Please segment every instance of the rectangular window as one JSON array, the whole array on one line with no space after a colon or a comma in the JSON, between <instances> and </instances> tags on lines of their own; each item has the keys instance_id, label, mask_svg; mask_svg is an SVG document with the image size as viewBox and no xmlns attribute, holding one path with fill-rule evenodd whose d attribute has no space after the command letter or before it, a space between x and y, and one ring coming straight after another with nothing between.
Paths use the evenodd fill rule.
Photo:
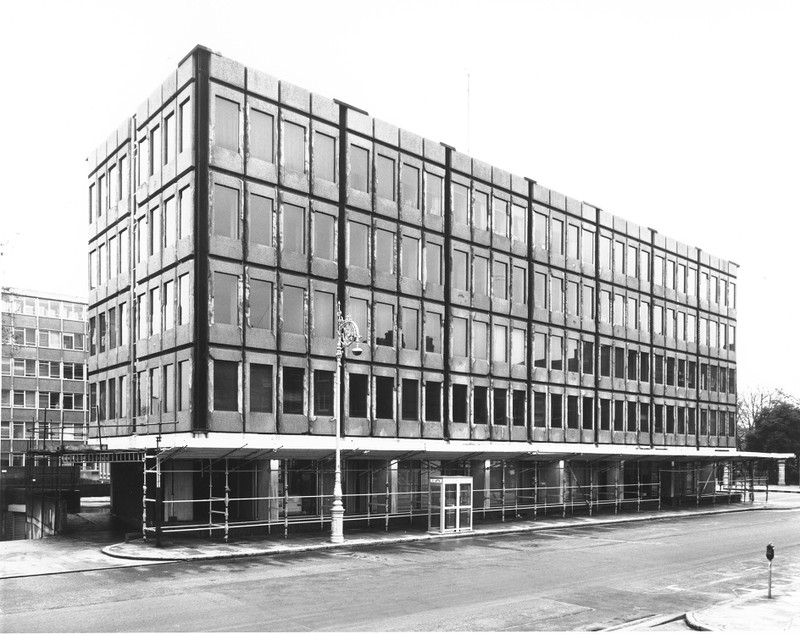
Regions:
<instances>
[{"instance_id":1,"label":"rectangular window","mask_svg":"<svg viewBox=\"0 0 800 634\"><path fill-rule=\"evenodd\" d=\"M614 431L624 431L625 415L625 401L618 400L614 402L614 417L613 421Z\"/></svg>"},{"instance_id":2,"label":"rectangular window","mask_svg":"<svg viewBox=\"0 0 800 634\"><path fill-rule=\"evenodd\" d=\"M441 421L441 382L429 381L425 381L425 420L431 422L437 422Z\"/></svg>"},{"instance_id":3,"label":"rectangular window","mask_svg":"<svg viewBox=\"0 0 800 634\"><path fill-rule=\"evenodd\" d=\"M625 268L625 263L624 259L625 255L625 244L622 242L614 240L614 272L618 274L624 274L626 269Z\"/></svg>"},{"instance_id":4,"label":"rectangular window","mask_svg":"<svg viewBox=\"0 0 800 634\"><path fill-rule=\"evenodd\" d=\"M512 203L511 209L512 209L512 238L521 242L527 242L527 225L526 221L527 215L527 209L523 206Z\"/></svg>"},{"instance_id":5,"label":"rectangular window","mask_svg":"<svg viewBox=\"0 0 800 634\"><path fill-rule=\"evenodd\" d=\"M503 363L507 362L507 343L508 331L506 326L494 324L492 330L492 361L495 362Z\"/></svg>"},{"instance_id":6,"label":"rectangular window","mask_svg":"<svg viewBox=\"0 0 800 634\"><path fill-rule=\"evenodd\" d=\"M467 357L467 319L458 317L453 317L452 322L452 354L456 356Z\"/></svg>"},{"instance_id":7,"label":"rectangular window","mask_svg":"<svg viewBox=\"0 0 800 634\"><path fill-rule=\"evenodd\" d=\"M168 330L174 328L175 324L175 314L174 310L175 306L175 285L173 281L168 281L164 284L163 291L164 313L164 322L163 326L164 330Z\"/></svg>"},{"instance_id":8,"label":"rectangular window","mask_svg":"<svg viewBox=\"0 0 800 634\"><path fill-rule=\"evenodd\" d=\"M637 429L637 418L636 403L631 401L627 403L627 431L631 432L635 432Z\"/></svg>"},{"instance_id":9,"label":"rectangular window","mask_svg":"<svg viewBox=\"0 0 800 634\"><path fill-rule=\"evenodd\" d=\"M469 290L468 277L468 266L469 256L466 252L455 249L453 251L451 278L452 285L454 289L463 290Z\"/></svg>"},{"instance_id":10,"label":"rectangular window","mask_svg":"<svg viewBox=\"0 0 800 634\"><path fill-rule=\"evenodd\" d=\"M656 384L664 384L664 356L660 354L654 354L654 380Z\"/></svg>"},{"instance_id":11,"label":"rectangular window","mask_svg":"<svg viewBox=\"0 0 800 634\"><path fill-rule=\"evenodd\" d=\"M547 367L546 360L546 334L537 332L534 335L534 367L545 368Z\"/></svg>"},{"instance_id":12,"label":"rectangular window","mask_svg":"<svg viewBox=\"0 0 800 634\"><path fill-rule=\"evenodd\" d=\"M150 152L149 175L153 175L159 171L155 168L160 168L160 166L163 161L163 151L161 133L160 127L156 126L151 130L150 137Z\"/></svg>"},{"instance_id":13,"label":"rectangular window","mask_svg":"<svg viewBox=\"0 0 800 634\"><path fill-rule=\"evenodd\" d=\"M286 285L283 291L283 328L286 332L298 334L305 334L305 323L304 308L305 292L303 288Z\"/></svg>"},{"instance_id":14,"label":"rectangular window","mask_svg":"<svg viewBox=\"0 0 800 634\"><path fill-rule=\"evenodd\" d=\"M563 394L550 394L550 410L551 428L563 428Z\"/></svg>"},{"instance_id":15,"label":"rectangular window","mask_svg":"<svg viewBox=\"0 0 800 634\"><path fill-rule=\"evenodd\" d=\"M624 305L625 299L623 295L615 293L614 295L613 318L613 324L616 326L623 326L625 322L624 321Z\"/></svg>"},{"instance_id":16,"label":"rectangular window","mask_svg":"<svg viewBox=\"0 0 800 634\"><path fill-rule=\"evenodd\" d=\"M347 221L349 238L348 243L348 265L365 269L368 268L368 256L369 246L368 242L369 228L365 225L351 221Z\"/></svg>"},{"instance_id":17,"label":"rectangular window","mask_svg":"<svg viewBox=\"0 0 800 634\"><path fill-rule=\"evenodd\" d=\"M607 236L601 235L599 239L599 265L602 270L612 270L611 262L611 239Z\"/></svg>"},{"instance_id":18,"label":"rectangular window","mask_svg":"<svg viewBox=\"0 0 800 634\"><path fill-rule=\"evenodd\" d=\"M534 215L534 246L541 249L547 249L547 236L548 218L546 215L536 212Z\"/></svg>"},{"instance_id":19,"label":"rectangular window","mask_svg":"<svg viewBox=\"0 0 800 634\"><path fill-rule=\"evenodd\" d=\"M619 379L625 379L625 349L622 347L614 346L614 378Z\"/></svg>"},{"instance_id":20,"label":"rectangular window","mask_svg":"<svg viewBox=\"0 0 800 634\"><path fill-rule=\"evenodd\" d=\"M488 230L488 194L476 190L474 191L473 214L473 224L476 229L483 230Z\"/></svg>"},{"instance_id":21,"label":"rectangular window","mask_svg":"<svg viewBox=\"0 0 800 634\"><path fill-rule=\"evenodd\" d=\"M488 424L488 388L484 386L475 386L473 391L474 405L474 424Z\"/></svg>"},{"instance_id":22,"label":"rectangular window","mask_svg":"<svg viewBox=\"0 0 800 634\"><path fill-rule=\"evenodd\" d=\"M191 132L192 128L191 121L191 113L190 100L188 98L180 104L179 111L178 151L183 152L190 147Z\"/></svg>"},{"instance_id":23,"label":"rectangular window","mask_svg":"<svg viewBox=\"0 0 800 634\"><path fill-rule=\"evenodd\" d=\"M473 321L473 358L480 360L488 360L488 345L487 341L488 337L488 324L480 321Z\"/></svg>"},{"instance_id":24,"label":"rectangular window","mask_svg":"<svg viewBox=\"0 0 800 634\"><path fill-rule=\"evenodd\" d=\"M369 182L369 151L361 147L350 144L350 166L349 183L351 188L367 193L370 191Z\"/></svg>"},{"instance_id":25,"label":"rectangular window","mask_svg":"<svg viewBox=\"0 0 800 634\"><path fill-rule=\"evenodd\" d=\"M375 305L375 339L376 345L393 347L394 343L393 341L394 321L394 306L388 304L377 302Z\"/></svg>"},{"instance_id":26,"label":"rectangular window","mask_svg":"<svg viewBox=\"0 0 800 634\"><path fill-rule=\"evenodd\" d=\"M214 323L221 324L225 324L238 325L238 277L234 275L218 272L214 272L214 292L213 296L214 316Z\"/></svg>"},{"instance_id":27,"label":"rectangular window","mask_svg":"<svg viewBox=\"0 0 800 634\"><path fill-rule=\"evenodd\" d=\"M567 228L567 256L574 259L578 259L580 251L579 248L579 231L578 227L572 224L568 223Z\"/></svg>"},{"instance_id":28,"label":"rectangular window","mask_svg":"<svg viewBox=\"0 0 800 634\"><path fill-rule=\"evenodd\" d=\"M319 291L315 291L314 296L314 333L316 337L334 338L335 334L335 323L336 319L335 310L335 297L333 293Z\"/></svg>"},{"instance_id":29,"label":"rectangular window","mask_svg":"<svg viewBox=\"0 0 800 634\"><path fill-rule=\"evenodd\" d=\"M640 252L640 277L642 281L646 282L650 282L650 257L648 252L643 249Z\"/></svg>"},{"instance_id":30,"label":"rectangular window","mask_svg":"<svg viewBox=\"0 0 800 634\"><path fill-rule=\"evenodd\" d=\"M534 306L537 308L547 309L547 278L545 273L534 272Z\"/></svg>"},{"instance_id":31,"label":"rectangular window","mask_svg":"<svg viewBox=\"0 0 800 634\"><path fill-rule=\"evenodd\" d=\"M502 388L495 388L492 390L493 394L493 411L492 424L497 425L507 425L507 390Z\"/></svg>"},{"instance_id":32,"label":"rectangular window","mask_svg":"<svg viewBox=\"0 0 800 634\"><path fill-rule=\"evenodd\" d=\"M443 181L442 177L437 175L425 172L425 209L426 213L438 216L443 215Z\"/></svg>"},{"instance_id":33,"label":"rectangular window","mask_svg":"<svg viewBox=\"0 0 800 634\"><path fill-rule=\"evenodd\" d=\"M350 298L348 301L348 312L357 326L361 339L366 339L369 333L368 320L369 307L366 299L356 298Z\"/></svg>"},{"instance_id":34,"label":"rectangular window","mask_svg":"<svg viewBox=\"0 0 800 634\"><path fill-rule=\"evenodd\" d=\"M297 254L305 254L305 208L288 203L284 203L283 210L283 247L284 251Z\"/></svg>"},{"instance_id":35,"label":"rectangular window","mask_svg":"<svg viewBox=\"0 0 800 634\"><path fill-rule=\"evenodd\" d=\"M513 273L512 281L513 285L512 292L513 301L523 304L527 302L527 287L526 283L527 271L524 267L513 266Z\"/></svg>"},{"instance_id":36,"label":"rectangular window","mask_svg":"<svg viewBox=\"0 0 800 634\"><path fill-rule=\"evenodd\" d=\"M375 412L376 418L383 419L394 419L394 377L375 376L375 387L376 391L375 398Z\"/></svg>"},{"instance_id":37,"label":"rectangular window","mask_svg":"<svg viewBox=\"0 0 800 634\"><path fill-rule=\"evenodd\" d=\"M583 318L589 320L594 320L594 287L583 285L581 291L582 289L581 313Z\"/></svg>"},{"instance_id":38,"label":"rectangular window","mask_svg":"<svg viewBox=\"0 0 800 634\"><path fill-rule=\"evenodd\" d=\"M349 379L348 383L349 390L348 394L349 402L349 416L356 418L366 418L368 415L368 383L369 377L365 374L349 374Z\"/></svg>"},{"instance_id":39,"label":"rectangular window","mask_svg":"<svg viewBox=\"0 0 800 634\"><path fill-rule=\"evenodd\" d=\"M550 366L551 370L563 370L563 337L554 335L551 335L550 340Z\"/></svg>"},{"instance_id":40,"label":"rectangular window","mask_svg":"<svg viewBox=\"0 0 800 634\"><path fill-rule=\"evenodd\" d=\"M526 334L525 330L518 328L512 328L511 343L511 363L515 365L525 365L525 348Z\"/></svg>"},{"instance_id":41,"label":"rectangular window","mask_svg":"<svg viewBox=\"0 0 800 634\"><path fill-rule=\"evenodd\" d=\"M272 308L273 286L272 282L255 278L250 278L249 305L249 324L252 328L272 330Z\"/></svg>"},{"instance_id":42,"label":"rectangular window","mask_svg":"<svg viewBox=\"0 0 800 634\"><path fill-rule=\"evenodd\" d=\"M502 299L508 299L508 264L504 262L495 260L492 264L492 293L495 298Z\"/></svg>"},{"instance_id":43,"label":"rectangular window","mask_svg":"<svg viewBox=\"0 0 800 634\"><path fill-rule=\"evenodd\" d=\"M249 148L251 157L271 163L273 162L274 150L274 119L272 115L251 108L250 113L250 129Z\"/></svg>"},{"instance_id":44,"label":"rectangular window","mask_svg":"<svg viewBox=\"0 0 800 634\"><path fill-rule=\"evenodd\" d=\"M179 212L180 216L179 221L179 237L183 238L192 234L193 220L193 203L191 187L184 187L179 194Z\"/></svg>"},{"instance_id":45,"label":"rectangular window","mask_svg":"<svg viewBox=\"0 0 800 634\"><path fill-rule=\"evenodd\" d=\"M272 199L254 194L250 194L249 201L249 216L248 237L250 244L258 244L268 246L272 246L273 203Z\"/></svg>"},{"instance_id":46,"label":"rectangular window","mask_svg":"<svg viewBox=\"0 0 800 634\"><path fill-rule=\"evenodd\" d=\"M273 387L273 370L271 365L252 363L250 365L250 412L273 413L272 397Z\"/></svg>"},{"instance_id":47,"label":"rectangular window","mask_svg":"<svg viewBox=\"0 0 800 634\"><path fill-rule=\"evenodd\" d=\"M214 234L218 236L234 239L239 239L239 194L238 190L218 184L214 184L213 214Z\"/></svg>"},{"instance_id":48,"label":"rectangular window","mask_svg":"<svg viewBox=\"0 0 800 634\"><path fill-rule=\"evenodd\" d=\"M335 242L335 225L336 219L329 215L319 212L315 212L313 217L314 229L314 256L321 259L332 261L336 261L337 257Z\"/></svg>"},{"instance_id":49,"label":"rectangular window","mask_svg":"<svg viewBox=\"0 0 800 634\"><path fill-rule=\"evenodd\" d=\"M395 161L392 159L379 154L376 157L376 192L379 197L392 201L396 201L395 188Z\"/></svg>"},{"instance_id":50,"label":"rectangular window","mask_svg":"<svg viewBox=\"0 0 800 634\"><path fill-rule=\"evenodd\" d=\"M575 316L579 315L579 303L578 282L567 281L567 313Z\"/></svg>"},{"instance_id":51,"label":"rectangular window","mask_svg":"<svg viewBox=\"0 0 800 634\"><path fill-rule=\"evenodd\" d=\"M453 401L453 408L452 412L453 418L453 422L458 423L468 423L468 391L466 385L458 384L454 384L452 387Z\"/></svg>"},{"instance_id":52,"label":"rectangular window","mask_svg":"<svg viewBox=\"0 0 800 634\"><path fill-rule=\"evenodd\" d=\"M649 381L650 373L650 356L648 352L641 351L640 356L640 372L639 377L641 381L645 382Z\"/></svg>"},{"instance_id":53,"label":"rectangular window","mask_svg":"<svg viewBox=\"0 0 800 634\"><path fill-rule=\"evenodd\" d=\"M284 166L286 170L302 174L306 174L305 155L305 127L288 121L284 121Z\"/></svg>"},{"instance_id":54,"label":"rectangular window","mask_svg":"<svg viewBox=\"0 0 800 634\"><path fill-rule=\"evenodd\" d=\"M334 416L334 371L314 370L314 414L317 416Z\"/></svg>"},{"instance_id":55,"label":"rectangular window","mask_svg":"<svg viewBox=\"0 0 800 634\"><path fill-rule=\"evenodd\" d=\"M506 237L508 236L508 202L504 200L494 197L492 197L492 229L495 234Z\"/></svg>"},{"instance_id":56,"label":"rectangular window","mask_svg":"<svg viewBox=\"0 0 800 634\"><path fill-rule=\"evenodd\" d=\"M476 294L487 295L489 294L488 285L488 259L480 256L475 256L473 262L473 290Z\"/></svg>"},{"instance_id":57,"label":"rectangular window","mask_svg":"<svg viewBox=\"0 0 800 634\"><path fill-rule=\"evenodd\" d=\"M283 397L282 410L284 414L304 414L304 368L283 367Z\"/></svg>"},{"instance_id":58,"label":"rectangular window","mask_svg":"<svg viewBox=\"0 0 800 634\"><path fill-rule=\"evenodd\" d=\"M535 427L546 427L546 394L543 392L538 392L534 392L534 403L533 422Z\"/></svg>"},{"instance_id":59,"label":"rectangular window","mask_svg":"<svg viewBox=\"0 0 800 634\"><path fill-rule=\"evenodd\" d=\"M584 229L582 231L581 251L582 255L581 259L585 263L590 264L594 264L594 240L595 236L594 232Z\"/></svg>"},{"instance_id":60,"label":"rectangular window","mask_svg":"<svg viewBox=\"0 0 800 634\"><path fill-rule=\"evenodd\" d=\"M176 152L175 123L175 116L173 112L165 117L164 122L164 142L165 148L164 165L175 160Z\"/></svg>"},{"instance_id":61,"label":"rectangular window","mask_svg":"<svg viewBox=\"0 0 800 634\"><path fill-rule=\"evenodd\" d=\"M239 149L239 104L233 101L217 96L215 100L215 126L214 131L215 145L238 153Z\"/></svg>"},{"instance_id":62,"label":"rectangular window","mask_svg":"<svg viewBox=\"0 0 800 634\"><path fill-rule=\"evenodd\" d=\"M431 311L426 311L425 316L425 351L428 352L441 354L442 350L442 314Z\"/></svg>"},{"instance_id":63,"label":"rectangular window","mask_svg":"<svg viewBox=\"0 0 800 634\"><path fill-rule=\"evenodd\" d=\"M174 412L175 405L174 401L175 391L174 393L175 387L174 383L175 379L174 372L174 364L166 364L163 369L162 404L162 411L166 413ZM113 394L113 390L109 389L109 395ZM109 411L109 418L113 417ZM109 410L111 407L111 401L109 404Z\"/></svg>"},{"instance_id":64,"label":"rectangular window","mask_svg":"<svg viewBox=\"0 0 800 634\"><path fill-rule=\"evenodd\" d=\"M638 321L637 318L637 307L638 309L637 301L635 297L627 297L627 327L631 329L636 329Z\"/></svg>"},{"instance_id":65,"label":"rectangular window","mask_svg":"<svg viewBox=\"0 0 800 634\"><path fill-rule=\"evenodd\" d=\"M237 411L239 387L238 382L238 363L233 361L228 361L214 360L214 411Z\"/></svg>"},{"instance_id":66,"label":"rectangular window","mask_svg":"<svg viewBox=\"0 0 800 634\"><path fill-rule=\"evenodd\" d=\"M452 202L453 208L453 218L455 222L465 225L469 225L469 189L464 185L457 183L452 183L452 192L453 198Z\"/></svg>"},{"instance_id":67,"label":"rectangular window","mask_svg":"<svg viewBox=\"0 0 800 634\"><path fill-rule=\"evenodd\" d=\"M664 286L664 260L663 256L657 255L653 255L653 284Z\"/></svg>"},{"instance_id":68,"label":"rectangular window","mask_svg":"<svg viewBox=\"0 0 800 634\"><path fill-rule=\"evenodd\" d=\"M331 182L336 182L336 172L335 153L336 139L320 132L314 132L313 162L314 177Z\"/></svg>"},{"instance_id":69,"label":"rectangular window","mask_svg":"<svg viewBox=\"0 0 800 634\"><path fill-rule=\"evenodd\" d=\"M585 374L590 375L594 374L594 343L589 341L582 341L583 354L582 371Z\"/></svg>"},{"instance_id":70,"label":"rectangular window","mask_svg":"<svg viewBox=\"0 0 800 634\"><path fill-rule=\"evenodd\" d=\"M401 418L404 420L419 420L418 396L419 382L415 379L402 379L402 397Z\"/></svg>"},{"instance_id":71,"label":"rectangular window","mask_svg":"<svg viewBox=\"0 0 800 634\"><path fill-rule=\"evenodd\" d=\"M415 209L419 209L419 169L409 165L403 164L401 173L402 179L402 196L403 204L407 205Z\"/></svg>"},{"instance_id":72,"label":"rectangular window","mask_svg":"<svg viewBox=\"0 0 800 634\"><path fill-rule=\"evenodd\" d=\"M550 280L551 282L550 289L551 311L560 313L564 312L564 294L563 279L553 276Z\"/></svg>"},{"instance_id":73,"label":"rectangular window","mask_svg":"<svg viewBox=\"0 0 800 634\"><path fill-rule=\"evenodd\" d=\"M178 405L180 411L188 411L190 407L191 391L190 387L191 383L191 372L190 361L186 360L178 362ZM124 392L122 382L120 386L121 395L127 394L127 388Z\"/></svg>"},{"instance_id":74,"label":"rectangular window","mask_svg":"<svg viewBox=\"0 0 800 634\"><path fill-rule=\"evenodd\" d=\"M579 344L578 340L571 337L567 338L567 371L578 373L580 368L579 349Z\"/></svg>"},{"instance_id":75,"label":"rectangular window","mask_svg":"<svg viewBox=\"0 0 800 634\"><path fill-rule=\"evenodd\" d=\"M406 235L402 235L402 275L407 278L414 279L419 279L419 239Z\"/></svg>"},{"instance_id":76,"label":"rectangular window","mask_svg":"<svg viewBox=\"0 0 800 634\"><path fill-rule=\"evenodd\" d=\"M427 242L425 248L426 276L426 285L442 285L441 272L442 246L438 244Z\"/></svg>"},{"instance_id":77,"label":"rectangular window","mask_svg":"<svg viewBox=\"0 0 800 634\"><path fill-rule=\"evenodd\" d=\"M628 350L627 377L628 380L632 381L636 381L638 377L638 360L639 356L637 350Z\"/></svg>"},{"instance_id":78,"label":"rectangular window","mask_svg":"<svg viewBox=\"0 0 800 634\"><path fill-rule=\"evenodd\" d=\"M376 229L375 236L375 269L377 273L385 274L389 275L395 273L394 264L394 252L395 236L394 232L382 229Z\"/></svg>"},{"instance_id":79,"label":"rectangular window","mask_svg":"<svg viewBox=\"0 0 800 634\"><path fill-rule=\"evenodd\" d=\"M594 426L593 417L594 399L591 397L584 397L582 399L582 429L592 430Z\"/></svg>"},{"instance_id":80,"label":"rectangular window","mask_svg":"<svg viewBox=\"0 0 800 634\"><path fill-rule=\"evenodd\" d=\"M412 308L402 307L403 348L414 350L418 350L419 335L418 310Z\"/></svg>"},{"instance_id":81,"label":"rectangular window","mask_svg":"<svg viewBox=\"0 0 800 634\"><path fill-rule=\"evenodd\" d=\"M600 375L604 377L611 377L611 346L607 344L602 344L600 347Z\"/></svg>"}]
</instances>

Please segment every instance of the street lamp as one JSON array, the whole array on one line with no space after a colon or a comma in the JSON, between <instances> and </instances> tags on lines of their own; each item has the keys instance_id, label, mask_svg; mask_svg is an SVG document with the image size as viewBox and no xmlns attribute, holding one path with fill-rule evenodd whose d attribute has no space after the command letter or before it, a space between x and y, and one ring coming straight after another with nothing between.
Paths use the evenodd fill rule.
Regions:
<instances>
[{"instance_id":1,"label":"street lamp","mask_svg":"<svg viewBox=\"0 0 800 634\"><path fill-rule=\"evenodd\" d=\"M344 353L348 347L358 342L360 338L358 326L349 314L344 318L341 311L341 305L337 302L337 331L336 368L334 390L335 448L335 468L333 500L331 511L331 542L340 543L344 542L343 529L343 521L344 509L342 499L341 461L340 440L341 432L340 399L340 387L342 360ZM352 350L355 356L361 356L362 350L357 344Z\"/></svg>"}]
</instances>

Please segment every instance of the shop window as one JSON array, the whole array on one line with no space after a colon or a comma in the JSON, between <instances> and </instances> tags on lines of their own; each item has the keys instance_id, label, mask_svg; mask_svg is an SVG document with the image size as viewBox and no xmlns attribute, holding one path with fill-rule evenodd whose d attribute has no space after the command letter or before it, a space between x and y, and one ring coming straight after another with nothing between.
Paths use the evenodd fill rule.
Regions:
<instances>
[{"instance_id":1,"label":"shop window","mask_svg":"<svg viewBox=\"0 0 800 634\"><path fill-rule=\"evenodd\" d=\"M239 152L239 104L233 101L217 96L215 100L215 124L214 133L215 145L235 152Z\"/></svg>"},{"instance_id":2,"label":"shop window","mask_svg":"<svg viewBox=\"0 0 800 634\"><path fill-rule=\"evenodd\" d=\"M493 416L492 423L495 425L507 425L507 390L503 388L493 388Z\"/></svg>"},{"instance_id":3,"label":"shop window","mask_svg":"<svg viewBox=\"0 0 800 634\"><path fill-rule=\"evenodd\" d=\"M394 416L394 377L377 376L375 379L375 387L376 391L375 398L375 412L376 418L393 420Z\"/></svg>"},{"instance_id":4,"label":"shop window","mask_svg":"<svg viewBox=\"0 0 800 634\"><path fill-rule=\"evenodd\" d=\"M441 421L441 393L442 383L434 381L425 381L425 420L431 422L437 422Z\"/></svg>"},{"instance_id":5,"label":"shop window","mask_svg":"<svg viewBox=\"0 0 800 634\"><path fill-rule=\"evenodd\" d=\"M306 173L305 155L305 127L288 121L284 121L284 167L288 171L304 174Z\"/></svg>"},{"instance_id":6,"label":"shop window","mask_svg":"<svg viewBox=\"0 0 800 634\"><path fill-rule=\"evenodd\" d=\"M238 200L239 194L238 190L218 184L214 184L213 215L214 234L223 237L234 239L239 239L239 215L238 210L239 202Z\"/></svg>"},{"instance_id":7,"label":"shop window","mask_svg":"<svg viewBox=\"0 0 800 634\"><path fill-rule=\"evenodd\" d=\"M238 363L234 361L228 361L214 360L214 390L213 394L215 411L237 411L237 403L239 390L238 381Z\"/></svg>"},{"instance_id":8,"label":"shop window","mask_svg":"<svg viewBox=\"0 0 800 634\"><path fill-rule=\"evenodd\" d=\"M255 109L250 109L250 136L249 140L250 146L250 155L254 158L272 163L274 154L274 119L272 115Z\"/></svg>"},{"instance_id":9,"label":"shop window","mask_svg":"<svg viewBox=\"0 0 800 634\"><path fill-rule=\"evenodd\" d=\"M402 399L401 416L403 420L418 420L419 416L418 397L419 381L415 379L402 379Z\"/></svg>"},{"instance_id":10,"label":"shop window","mask_svg":"<svg viewBox=\"0 0 800 634\"><path fill-rule=\"evenodd\" d=\"M315 132L313 152L314 168L314 177L331 182L336 182L336 172L335 151L336 141L334 137L319 132Z\"/></svg>"}]
</instances>

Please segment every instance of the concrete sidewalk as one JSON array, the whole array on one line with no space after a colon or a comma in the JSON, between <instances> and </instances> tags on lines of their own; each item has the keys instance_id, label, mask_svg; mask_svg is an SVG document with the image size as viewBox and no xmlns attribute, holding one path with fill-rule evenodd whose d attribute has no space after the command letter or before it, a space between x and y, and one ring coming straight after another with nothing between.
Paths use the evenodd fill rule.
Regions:
<instances>
[{"instance_id":1,"label":"concrete sidewalk","mask_svg":"<svg viewBox=\"0 0 800 634\"><path fill-rule=\"evenodd\" d=\"M685 615L685 621L692 629L704 631L721 631L725 630L746 631L800 631L800 578L784 586L773 587L772 598L767 598L768 593L766 588L728 602L700 610L689 612Z\"/></svg>"}]
</instances>

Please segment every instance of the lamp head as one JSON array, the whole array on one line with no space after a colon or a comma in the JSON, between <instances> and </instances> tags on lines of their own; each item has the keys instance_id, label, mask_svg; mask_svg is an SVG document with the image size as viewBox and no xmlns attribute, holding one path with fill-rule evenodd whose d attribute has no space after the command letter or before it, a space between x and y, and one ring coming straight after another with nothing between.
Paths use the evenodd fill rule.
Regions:
<instances>
[{"instance_id":1,"label":"lamp head","mask_svg":"<svg viewBox=\"0 0 800 634\"><path fill-rule=\"evenodd\" d=\"M356 343L351 349L352 354L356 357L360 357L363 353L363 349Z\"/></svg>"}]
</instances>

